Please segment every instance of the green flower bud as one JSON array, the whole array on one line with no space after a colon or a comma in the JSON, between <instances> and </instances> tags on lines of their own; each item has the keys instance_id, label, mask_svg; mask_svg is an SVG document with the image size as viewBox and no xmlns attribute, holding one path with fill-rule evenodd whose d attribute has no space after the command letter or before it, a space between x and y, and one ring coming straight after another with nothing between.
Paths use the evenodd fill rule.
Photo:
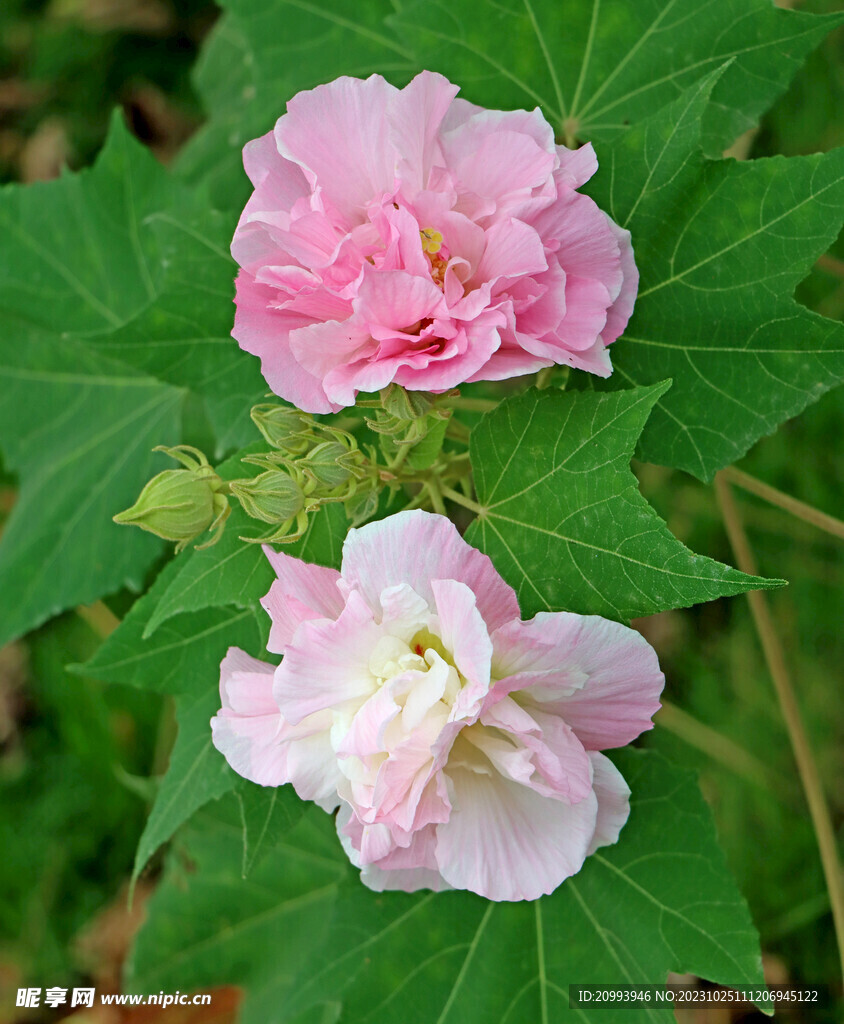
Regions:
<instances>
[{"instance_id":1,"label":"green flower bud","mask_svg":"<svg viewBox=\"0 0 844 1024\"><path fill-rule=\"evenodd\" d=\"M391 384L380 392L381 404L387 414L397 420L407 421L422 418L432 411L439 396L427 392L415 391L408 391L396 384Z\"/></svg>"},{"instance_id":2,"label":"green flower bud","mask_svg":"<svg viewBox=\"0 0 844 1024\"><path fill-rule=\"evenodd\" d=\"M339 441L327 441L319 444L303 459L296 463L297 467L314 480L320 489L331 491L346 484L351 478L360 475L357 471L363 460L362 453L356 450L350 451L348 447Z\"/></svg>"},{"instance_id":3,"label":"green flower bud","mask_svg":"<svg viewBox=\"0 0 844 1024\"><path fill-rule=\"evenodd\" d=\"M166 540L177 542L177 552L208 529L219 526L220 532L230 510L225 494L221 493L222 482L200 453L201 462L194 462L179 449L163 449L186 465L191 464L193 468L166 470L155 476L147 483L133 506L113 517L115 523L137 526ZM210 543L215 543L219 538L219 532Z\"/></svg>"},{"instance_id":4,"label":"green flower bud","mask_svg":"<svg viewBox=\"0 0 844 1024\"><path fill-rule=\"evenodd\" d=\"M267 442L273 447L290 455L303 455L315 444L315 438L309 433L314 426L314 418L297 410L272 403L266 403L252 407L250 414L253 421Z\"/></svg>"},{"instance_id":5,"label":"green flower bud","mask_svg":"<svg viewBox=\"0 0 844 1024\"><path fill-rule=\"evenodd\" d=\"M300 485L286 473L280 470L270 470L251 479L235 481L230 484L231 491L238 499L248 515L267 523L274 524L285 522L295 518L304 510L305 496Z\"/></svg>"}]
</instances>

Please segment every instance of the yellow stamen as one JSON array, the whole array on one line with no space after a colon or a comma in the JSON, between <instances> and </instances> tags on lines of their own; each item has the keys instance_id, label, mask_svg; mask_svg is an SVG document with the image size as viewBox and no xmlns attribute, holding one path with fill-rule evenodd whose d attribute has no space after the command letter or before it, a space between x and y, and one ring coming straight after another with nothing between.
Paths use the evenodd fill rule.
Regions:
<instances>
[{"instance_id":1,"label":"yellow stamen","mask_svg":"<svg viewBox=\"0 0 844 1024\"><path fill-rule=\"evenodd\" d=\"M442 247L443 241L443 237L441 233L432 228L425 228L420 230L423 251L430 255L436 255Z\"/></svg>"}]
</instances>

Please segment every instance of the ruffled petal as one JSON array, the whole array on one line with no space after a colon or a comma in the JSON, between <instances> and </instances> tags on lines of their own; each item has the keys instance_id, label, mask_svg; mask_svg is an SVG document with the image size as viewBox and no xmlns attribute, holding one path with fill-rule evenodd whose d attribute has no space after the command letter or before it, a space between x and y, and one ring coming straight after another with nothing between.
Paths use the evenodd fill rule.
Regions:
<instances>
[{"instance_id":1,"label":"ruffled petal","mask_svg":"<svg viewBox=\"0 0 844 1024\"><path fill-rule=\"evenodd\" d=\"M621 228L607 217L619 247L623 280L619 294L608 311L606 324L602 334L603 343L608 346L619 337L625 329L632 313L638 291L639 273L635 263L630 232Z\"/></svg>"},{"instance_id":2,"label":"ruffled petal","mask_svg":"<svg viewBox=\"0 0 844 1024\"><path fill-rule=\"evenodd\" d=\"M659 696L665 683L655 652L639 633L618 623L596 616L562 613L540 613L528 622L511 624L493 634L495 673L510 677L497 685L513 692L518 689L524 699L534 701L543 712L560 716L574 731L587 750L599 750L626 745L652 726L651 718L660 707Z\"/></svg>"},{"instance_id":3,"label":"ruffled petal","mask_svg":"<svg viewBox=\"0 0 844 1024\"><path fill-rule=\"evenodd\" d=\"M262 374L273 391L304 411L314 413L336 412L342 407L328 400L319 378L306 370L293 355L290 346L290 334L307 322L302 316L272 309L274 294L268 287L257 284L249 275L242 271L236 281L236 314L232 334L244 350L260 358Z\"/></svg>"},{"instance_id":4,"label":"ruffled petal","mask_svg":"<svg viewBox=\"0 0 844 1024\"><path fill-rule=\"evenodd\" d=\"M473 591L479 612L490 631L519 616L518 602L514 591L498 574L488 557L466 544L453 524L445 517L418 510L413 510L351 530L344 544L341 574L350 585L358 586L372 608L378 608L382 589L406 582L430 605L434 604L431 579L450 579L462 582Z\"/></svg>"},{"instance_id":5,"label":"ruffled petal","mask_svg":"<svg viewBox=\"0 0 844 1024\"><path fill-rule=\"evenodd\" d=\"M324 709L342 707L350 702L362 702L375 691L377 683L369 667L370 656L383 630L374 620L372 612L358 592L351 592L337 621L316 619L302 623L285 651L284 658L276 672L273 694L286 720L295 724L311 714Z\"/></svg>"},{"instance_id":6,"label":"ruffled petal","mask_svg":"<svg viewBox=\"0 0 844 1024\"><path fill-rule=\"evenodd\" d=\"M272 694L274 667L251 657L240 649L230 648L221 665L220 688L222 708L211 721L212 737L214 745L238 774L261 785L276 786L287 782L284 756L278 739L284 722Z\"/></svg>"},{"instance_id":7,"label":"ruffled petal","mask_svg":"<svg viewBox=\"0 0 844 1024\"><path fill-rule=\"evenodd\" d=\"M394 98L389 111L392 142L399 157L398 169L404 197L411 199L418 192L427 188L432 166L441 155L438 136L443 119L459 90L441 75L423 70Z\"/></svg>"},{"instance_id":8,"label":"ruffled petal","mask_svg":"<svg viewBox=\"0 0 844 1024\"><path fill-rule=\"evenodd\" d=\"M531 788L508 780L497 774L481 774L466 768L448 769L453 793L453 809L448 822L437 827L436 859L442 877L455 888L471 890L488 899L500 901L533 900L553 892L563 880L580 870L595 831L598 801L593 793L579 803L572 805L542 796Z\"/></svg>"},{"instance_id":9,"label":"ruffled petal","mask_svg":"<svg viewBox=\"0 0 844 1024\"><path fill-rule=\"evenodd\" d=\"M595 832L588 851L590 855L598 848L616 843L621 830L629 817L630 807L630 790L622 775L611 761L604 755L597 752L589 752L593 767L593 785L598 802L598 812Z\"/></svg>"},{"instance_id":10,"label":"ruffled petal","mask_svg":"<svg viewBox=\"0 0 844 1024\"><path fill-rule=\"evenodd\" d=\"M301 167L313 187L319 185L331 198L333 204L350 226L362 222L366 206L372 199L393 190L396 174L397 156L390 142L389 109L398 91L380 76L373 75L365 81L345 77L296 95L288 102L286 114L275 125L275 138L280 153Z\"/></svg>"},{"instance_id":11,"label":"ruffled petal","mask_svg":"<svg viewBox=\"0 0 844 1024\"><path fill-rule=\"evenodd\" d=\"M334 569L307 563L265 545L263 550L278 577L261 603L270 616L272 623L267 647L269 651L280 654L292 640L297 628L302 622L317 618L337 619L343 608L343 600L337 585L341 575Z\"/></svg>"}]
</instances>

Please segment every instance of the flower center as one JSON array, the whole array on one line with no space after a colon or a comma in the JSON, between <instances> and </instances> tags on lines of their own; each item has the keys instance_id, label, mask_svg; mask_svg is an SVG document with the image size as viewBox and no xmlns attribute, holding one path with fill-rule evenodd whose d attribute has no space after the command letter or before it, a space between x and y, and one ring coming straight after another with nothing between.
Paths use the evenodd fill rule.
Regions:
<instances>
[{"instance_id":1,"label":"flower center","mask_svg":"<svg viewBox=\"0 0 844 1024\"><path fill-rule=\"evenodd\" d=\"M423 251L426 255L431 266L431 275L434 282L441 290L444 286L444 279L450 254L443 242L443 235L434 228L427 227L420 230L420 235Z\"/></svg>"},{"instance_id":2,"label":"flower center","mask_svg":"<svg viewBox=\"0 0 844 1024\"><path fill-rule=\"evenodd\" d=\"M431 256L435 255L440 252L443 242L443 238L442 234L434 229L429 227L420 230L423 251L427 254Z\"/></svg>"}]
</instances>

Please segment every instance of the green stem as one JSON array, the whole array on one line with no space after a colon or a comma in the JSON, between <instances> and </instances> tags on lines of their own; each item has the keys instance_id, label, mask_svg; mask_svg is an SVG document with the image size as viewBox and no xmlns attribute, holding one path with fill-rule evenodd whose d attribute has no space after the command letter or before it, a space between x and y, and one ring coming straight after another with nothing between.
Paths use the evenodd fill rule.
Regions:
<instances>
[{"instance_id":1,"label":"green stem","mask_svg":"<svg viewBox=\"0 0 844 1024\"><path fill-rule=\"evenodd\" d=\"M815 833L831 906L843 977L844 973L844 878L838 852L834 828L810 742L805 730L777 630L763 591L750 591L746 595L788 732L800 778L806 797ZM757 576L757 566L726 476L721 471L715 478L716 493L732 548L739 568L746 573Z\"/></svg>"},{"instance_id":2,"label":"green stem","mask_svg":"<svg viewBox=\"0 0 844 1024\"><path fill-rule=\"evenodd\" d=\"M731 482L792 514L797 517L839 538L844 539L844 522L780 491L733 467L722 470L724 476Z\"/></svg>"},{"instance_id":3,"label":"green stem","mask_svg":"<svg viewBox=\"0 0 844 1024\"><path fill-rule=\"evenodd\" d=\"M445 507L439 485L436 480L432 479L425 482L425 487L429 495L434 510L441 515L447 516L447 511Z\"/></svg>"},{"instance_id":4,"label":"green stem","mask_svg":"<svg viewBox=\"0 0 844 1024\"><path fill-rule=\"evenodd\" d=\"M388 464L387 469L395 474L405 461L410 453L412 445L400 445L393 461Z\"/></svg>"},{"instance_id":5,"label":"green stem","mask_svg":"<svg viewBox=\"0 0 844 1024\"><path fill-rule=\"evenodd\" d=\"M754 756L730 739L711 727L699 721L687 712L663 698L661 708L654 719L655 723L749 781L770 793L772 789L771 780L764 764Z\"/></svg>"},{"instance_id":6,"label":"green stem","mask_svg":"<svg viewBox=\"0 0 844 1024\"><path fill-rule=\"evenodd\" d=\"M440 490L443 496L455 503L460 505L474 512L481 516L485 511L479 504L457 491L440 483Z\"/></svg>"}]
</instances>

